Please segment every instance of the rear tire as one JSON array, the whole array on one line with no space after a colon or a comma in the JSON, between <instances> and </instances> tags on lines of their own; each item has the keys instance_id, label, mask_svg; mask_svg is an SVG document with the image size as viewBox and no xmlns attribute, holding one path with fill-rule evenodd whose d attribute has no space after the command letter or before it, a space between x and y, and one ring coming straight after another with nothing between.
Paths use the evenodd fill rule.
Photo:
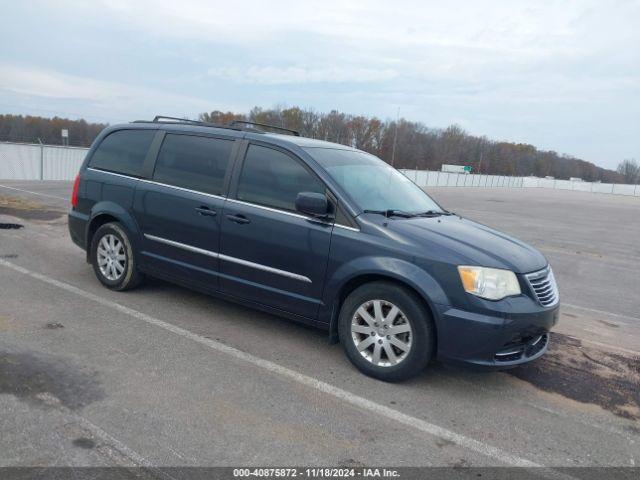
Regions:
<instances>
[{"instance_id":1,"label":"rear tire","mask_svg":"<svg viewBox=\"0 0 640 480\"><path fill-rule=\"evenodd\" d=\"M101 226L92 237L90 255L90 260L96 276L101 283L110 289L118 291L133 289L141 283L144 277L137 269L137 264L130 240L122 225L116 222L110 222Z\"/></svg>"},{"instance_id":2,"label":"rear tire","mask_svg":"<svg viewBox=\"0 0 640 480\"><path fill-rule=\"evenodd\" d=\"M364 374L383 381L394 382L402 381L415 376L422 372L433 356L435 343L435 330L431 316L421 299L412 291L392 282L384 281L377 281L360 286L345 299L341 308L338 323L339 337L348 358Z\"/></svg>"}]
</instances>

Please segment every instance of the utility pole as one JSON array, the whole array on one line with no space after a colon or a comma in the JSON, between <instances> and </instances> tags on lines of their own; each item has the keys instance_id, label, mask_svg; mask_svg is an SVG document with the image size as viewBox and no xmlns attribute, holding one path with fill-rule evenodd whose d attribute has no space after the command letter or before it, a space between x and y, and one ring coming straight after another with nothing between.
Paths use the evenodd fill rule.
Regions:
<instances>
[{"instance_id":1,"label":"utility pole","mask_svg":"<svg viewBox=\"0 0 640 480\"><path fill-rule=\"evenodd\" d=\"M37 139L40 145L40 154L39 175L39 179L42 180L44 179L44 145L40 138L38 137Z\"/></svg>"},{"instance_id":2,"label":"utility pole","mask_svg":"<svg viewBox=\"0 0 640 480\"><path fill-rule=\"evenodd\" d=\"M393 144L392 148L392 152L391 165L394 166L395 162L395 155L397 139L398 127L399 116L400 108L398 107L395 125L394 136Z\"/></svg>"}]
</instances>

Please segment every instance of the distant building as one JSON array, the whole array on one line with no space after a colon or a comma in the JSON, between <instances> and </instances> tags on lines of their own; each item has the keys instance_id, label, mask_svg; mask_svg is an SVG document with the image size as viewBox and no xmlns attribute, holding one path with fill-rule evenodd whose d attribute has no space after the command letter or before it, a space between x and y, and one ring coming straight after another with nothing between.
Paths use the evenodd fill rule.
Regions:
<instances>
[{"instance_id":1,"label":"distant building","mask_svg":"<svg viewBox=\"0 0 640 480\"><path fill-rule=\"evenodd\" d=\"M441 168L441 172L470 174L472 169L472 167L470 166L456 165L447 164L443 164Z\"/></svg>"}]
</instances>

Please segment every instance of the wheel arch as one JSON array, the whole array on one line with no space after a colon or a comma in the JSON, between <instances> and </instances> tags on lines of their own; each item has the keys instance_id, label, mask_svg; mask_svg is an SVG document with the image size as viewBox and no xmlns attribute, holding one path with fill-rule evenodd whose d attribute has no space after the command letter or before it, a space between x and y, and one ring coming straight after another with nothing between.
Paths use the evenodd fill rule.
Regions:
<instances>
[{"instance_id":1,"label":"wheel arch","mask_svg":"<svg viewBox=\"0 0 640 480\"><path fill-rule=\"evenodd\" d=\"M87 222L86 233L85 235L87 248L87 262L90 258L91 246L93 237L97 230L103 225L110 222L118 222L129 235L129 239L135 252L137 250L139 230L133 217L122 207L112 202L99 202L92 210L89 222Z\"/></svg>"},{"instance_id":2,"label":"wheel arch","mask_svg":"<svg viewBox=\"0 0 640 480\"><path fill-rule=\"evenodd\" d=\"M329 339L331 343L338 343L338 319L342 305L349 294L359 287L365 284L377 281L385 281L393 283L406 289L416 295L431 316L435 330L434 341L434 346L437 353L437 310L434 304L433 298L424 291L424 287L420 287L406 277L397 276L388 272L376 272L365 272L354 275L342 283L335 296L331 310L329 325ZM444 294L438 284L435 294ZM434 283L435 281L429 276Z\"/></svg>"}]
</instances>

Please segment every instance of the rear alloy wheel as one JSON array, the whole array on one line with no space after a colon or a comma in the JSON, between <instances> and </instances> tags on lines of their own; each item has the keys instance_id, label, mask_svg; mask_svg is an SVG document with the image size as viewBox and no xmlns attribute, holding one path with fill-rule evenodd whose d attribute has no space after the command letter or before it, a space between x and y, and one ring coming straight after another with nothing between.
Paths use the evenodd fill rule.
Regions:
<instances>
[{"instance_id":1,"label":"rear alloy wheel","mask_svg":"<svg viewBox=\"0 0 640 480\"><path fill-rule=\"evenodd\" d=\"M431 317L422 300L412 291L393 282L377 281L362 286L353 291L345 300L341 308L338 327L340 340L350 361L365 374L386 381L399 381L407 379L420 373L426 366L432 357L435 343L435 331Z\"/></svg>"},{"instance_id":2,"label":"rear alloy wheel","mask_svg":"<svg viewBox=\"0 0 640 480\"><path fill-rule=\"evenodd\" d=\"M134 255L128 235L119 223L111 222L103 225L97 230L92 239L91 245L90 258L96 275L102 284L111 289L120 291L131 289L137 286L143 278L142 274L138 272Z\"/></svg>"},{"instance_id":3,"label":"rear alloy wheel","mask_svg":"<svg viewBox=\"0 0 640 480\"><path fill-rule=\"evenodd\" d=\"M97 248L97 261L101 274L111 281L118 281L125 271L127 260L124 248L124 244L113 234L107 234L101 238Z\"/></svg>"}]
</instances>

